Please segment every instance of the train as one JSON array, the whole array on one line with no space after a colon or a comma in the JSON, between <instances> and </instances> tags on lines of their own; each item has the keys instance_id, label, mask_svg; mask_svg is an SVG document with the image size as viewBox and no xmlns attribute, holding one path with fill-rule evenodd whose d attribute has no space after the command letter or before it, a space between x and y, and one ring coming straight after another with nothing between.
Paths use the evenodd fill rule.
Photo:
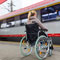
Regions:
<instances>
[{"instance_id":1,"label":"train","mask_svg":"<svg viewBox=\"0 0 60 60\"><path fill-rule=\"evenodd\" d=\"M50 38L51 36L52 38L53 44L60 44L60 0L44 0L42 1L29 6L19 9L15 11L9 13L2 16L0 16L0 40L7 41L18 41L19 42L24 35L25 37L26 32L25 31L25 23L29 20L27 19L28 13L29 11L34 10L37 12L37 18L48 28L48 32L46 32Z\"/></svg>"}]
</instances>

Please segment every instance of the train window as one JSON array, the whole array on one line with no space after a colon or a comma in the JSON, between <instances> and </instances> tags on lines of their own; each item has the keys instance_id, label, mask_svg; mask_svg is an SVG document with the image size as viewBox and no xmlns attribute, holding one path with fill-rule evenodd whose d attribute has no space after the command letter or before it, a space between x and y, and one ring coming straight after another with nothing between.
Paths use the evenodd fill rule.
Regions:
<instances>
[{"instance_id":1,"label":"train window","mask_svg":"<svg viewBox=\"0 0 60 60\"><path fill-rule=\"evenodd\" d=\"M2 20L1 22L0 20L0 30L2 28L6 28L7 27L6 20Z\"/></svg>"},{"instance_id":2,"label":"train window","mask_svg":"<svg viewBox=\"0 0 60 60\"><path fill-rule=\"evenodd\" d=\"M28 14L27 12L26 14L24 14L20 15L20 26L25 26L23 25L27 22L28 18L27 20Z\"/></svg>"},{"instance_id":3,"label":"train window","mask_svg":"<svg viewBox=\"0 0 60 60\"><path fill-rule=\"evenodd\" d=\"M58 11L58 15L60 16L60 11Z\"/></svg>"},{"instance_id":4,"label":"train window","mask_svg":"<svg viewBox=\"0 0 60 60\"><path fill-rule=\"evenodd\" d=\"M23 18L22 23L26 23L28 19L24 19Z\"/></svg>"},{"instance_id":5,"label":"train window","mask_svg":"<svg viewBox=\"0 0 60 60\"><path fill-rule=\"evenodd\" d=\"M15 25L15 21L10 21L12 22L7 22L7 26L8 24L7 28L14 27Z\"/></svg>"},{"instance_id":6,"label":"train window","mask_svg":"<svg viewBox=\"0 0 60 60\"><path fill-rule=\"evenodd\" d=\"M60 8L60 6L59 8L60 4L58 4L56 5L45 8L41 9L41 12L42 22L50 21L54 21L57 20L57 16L59 15L60 17L60 10L59 12Z\"/></svg>"},{"instance_id":7,"label":"train window","mask_svg":"<svg viewBox=\"0 0 60 60\"><path fill-rule=\"evenodd\" d=\"M1 28L6 28L7 26L7 24L6 23L2 23L1 26Z\"/></svg>"},{"instance_id":8,"label":"train window","mask_svg":"<svg viewBox=\"0 0 60 60\"><path fill-rule=\"evenodd\" d=\"M24 26L28 19L23 19L22 21L21 19L20 25L23 26Z\"/></svg>"},{"instance_id":9,"label":"train window","mask_svg":"<svg viewBox=\"0 0 60 60\"><path fill-rule=\"evenodd\" d=\"M20 26L20 20L16 20L15 22L15 26L18 26L16 27Z\"/></svg>"},{"instance_id":10,"label":"train window","mask_svg":"<svg viewBox=\"0 0 60 60\"><path fill-rule=\"evenodd\" d=\"M1 23L0 29L1 28L5 28L14 27L15 25L15 23L14 22L10 22L8 23Z\"/></svg>"},{"instance_id":11,"label":"train window","mask_svg":"<svg viewBox=\"0 0 60 60\"><path fill-rule=\"evenodd\" d=\"M16 26L15 25L15 23L14 18L11 18L4 20L1 22L0 23L0 28L8 28Z\"/></svg>"},{"instance_id":12,"label":"train window","mask_svg":"<svg viewBox=\"0 0 60 60\"><path fill-rule=\"evenodd\" d=\"M15 22L14 17L10 18L9 18L6 20L7 26L6 28L14 27L15 26Z\"/></svg>"},{"instance_id":13,"label":"train window","mask_svg":"<svg viewBox=\"0 0 60 60\"><path fill-rule=\"evenodd\" d=\"M0 20L0 30L1 28L2 20L1 22Z\"/></svg>"}]
</instances>

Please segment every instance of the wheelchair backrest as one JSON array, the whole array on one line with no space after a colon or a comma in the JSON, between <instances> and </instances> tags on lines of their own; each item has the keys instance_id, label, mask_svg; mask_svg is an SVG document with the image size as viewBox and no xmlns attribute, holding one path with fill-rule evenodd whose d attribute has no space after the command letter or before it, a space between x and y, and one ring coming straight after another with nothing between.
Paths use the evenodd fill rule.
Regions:
<instances>
[{"instance_id":1,"label":"wheelchair backrest","mask_svg":"<svg viewBox=\"0 0 60 60\"><path fill-rule=\"evenodd\" d=\"M39 29L39 26L35 23L31 24L27 24L25 25L26 31L26 33L32 33L30 34L34 33L37 33Z\"/></svg>"}]
</instances>

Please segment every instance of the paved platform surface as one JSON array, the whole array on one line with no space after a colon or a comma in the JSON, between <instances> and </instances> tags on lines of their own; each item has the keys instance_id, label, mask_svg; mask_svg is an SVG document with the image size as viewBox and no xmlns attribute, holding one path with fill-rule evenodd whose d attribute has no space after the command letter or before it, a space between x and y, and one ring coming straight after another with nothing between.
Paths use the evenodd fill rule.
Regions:
<instances>
[{"instance_id":1,"label":"paved platform surface","mask_svg":"<svg viewBox=\"0 0 60 60\"><path fill-rule=\"evenodd\" d=\"M30 55L26 57L22 56L20 52L19 43L9 42L4 42L0 41L0 60L38 60L34 53L33 53ZM55 46L57 45L54 46L53 55L50 57L48 57L44 60L60 60L60 46Z\"/></svg>"}]
</instances>

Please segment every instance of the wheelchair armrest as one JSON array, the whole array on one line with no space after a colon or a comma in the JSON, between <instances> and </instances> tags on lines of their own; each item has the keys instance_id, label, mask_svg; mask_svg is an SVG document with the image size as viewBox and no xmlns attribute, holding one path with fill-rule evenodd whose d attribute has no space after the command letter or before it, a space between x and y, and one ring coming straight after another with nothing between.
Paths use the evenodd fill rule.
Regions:
<instances>
[{"instance_id":1,"label":"wheelchair armrest","mask_svg":"<svg viewBox=\"0 0 60 60\"><path fill-rule=\"evenodd\" d=\"M48 35L44 32L48 30L44 29L39 29L38 33L38 37L41 33L41 35L45 35L47 38Z\"/></svg>"},{"instance_id":2,"label":"wheelchair armrest","mask_svg":"<svg viewBox=\"0 0 60 60\"><path fill-rule=\"evenodd\" d=\"M39 31L44 31L44 32L49 30L45 29L39 29Z\"/></svg>"}]
</instances>

